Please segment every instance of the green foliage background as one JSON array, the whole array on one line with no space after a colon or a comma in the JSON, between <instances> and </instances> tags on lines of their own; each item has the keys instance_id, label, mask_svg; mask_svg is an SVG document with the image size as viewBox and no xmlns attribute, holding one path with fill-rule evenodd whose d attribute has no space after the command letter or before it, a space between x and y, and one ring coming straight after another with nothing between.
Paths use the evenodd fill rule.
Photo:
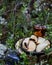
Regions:
<instances>
[{"instance_id":1,"label":"green foliage background","mask_svg":"<svg viewBox=\"0 0 52 65\"><path fill-rule=\"evenodd\" d=\"M0 15L1 17L4 13L6 15L6 19L7 23L6 26L8 29L8 37L6 41L6 43L7 43L9 47L14 49L14 45L15 43L18 39L27 37L31 35L32 35L34 30L33 31L33 27L35 24L39 24L46 25L47 26L47 30L46 34L47 34L46 38L50 40L52 43L52 8L49 8L49 6L44 7L42 10L38 11L36 11L36 8L39 9L38 6L37 2L35 0L34 5L34 10L32 12L31 16L33 15L33 16L37 14L38 15L37 19L36 17L32 18L34 17L31 17L31 20L30 22L27 22L25 15L23 13L27 7L29 2L31 1L29 0L1 0L0 7ZM18 9L17 7L16 11L14 11L15 7L15 4L19 2L22 2L23 4L24 5L20 8ZM43 3L41 4L46 3L50 3L50 6L51 5L50 1L51 3L51 0L49 1L50 0L46 1L48 0L43 0ZM2 33L2 30L1 32L2 29L1 30L2 27L1 23L0 26L0 33ZM9 10L10 12L9 13L5 13ZM44 5L43 4L43 6L44 6Z\"/></svg>"}]
</instances>

